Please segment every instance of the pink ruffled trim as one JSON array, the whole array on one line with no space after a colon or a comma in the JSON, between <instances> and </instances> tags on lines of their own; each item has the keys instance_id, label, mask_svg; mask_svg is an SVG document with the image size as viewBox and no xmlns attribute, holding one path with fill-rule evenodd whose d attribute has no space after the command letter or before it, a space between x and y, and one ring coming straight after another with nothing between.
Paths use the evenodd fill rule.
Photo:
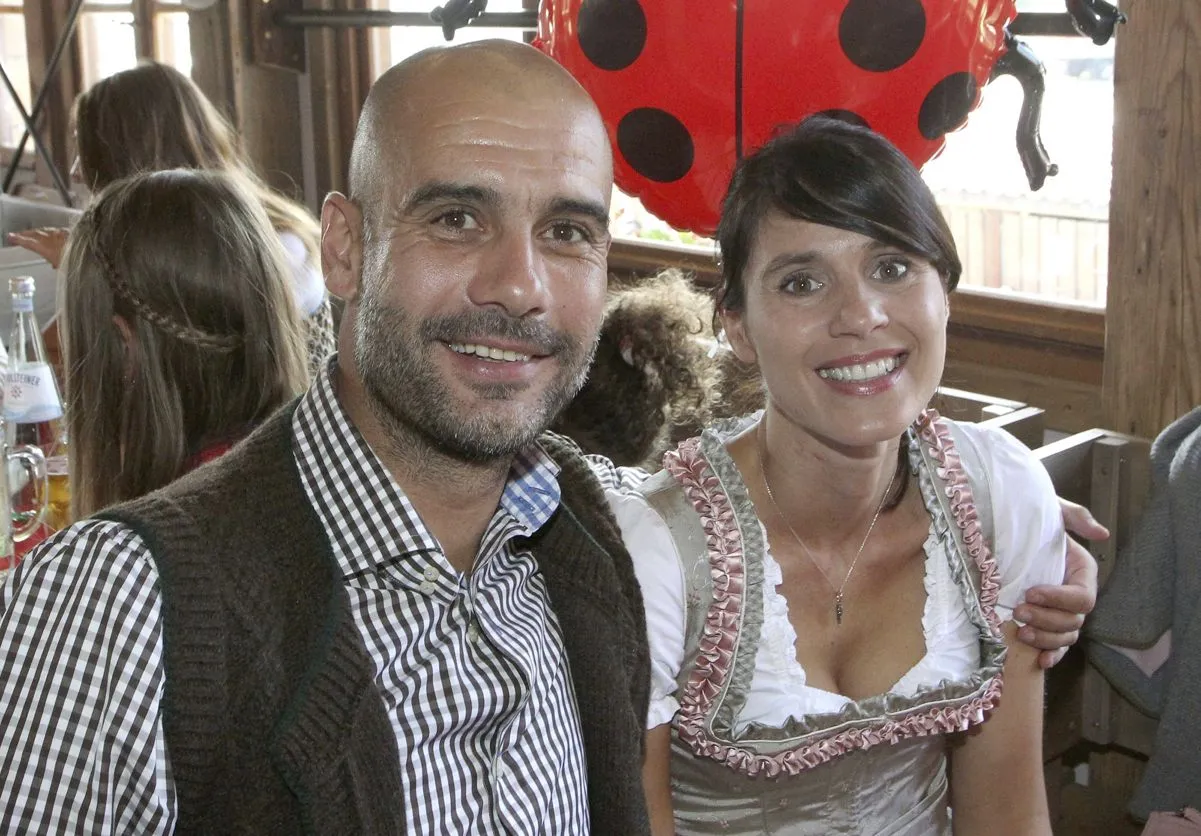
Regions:
<instances>
[{"instance_id":1,"label":"pink ruffled trim","mask_svg":"<svg viewBox=\"0 0 1201 836\"><path fill-rule=\"evenodd\" d=\"M978 518L972 490L953 440L949 425L933 410L927 410L919 417L916 426L921 442L926 444L930 456L937 462L936 473L946 483L944 491L950 502L954 524L961 530L965 546L976 564L981 576L980 603L994 637L1001 638L1000 623L995 611L999 590L998 573L994 556L985 540L983 530Z\"/></svg>"},{"instance_id":2,"label":"pink ruffled trim","mask_svg":"<svg viewBox=\"0 0 1201 836\"><path fill-rule=\"evenodd\" d=\"M992 677L979 695L952 707L915 708L912 713L888 719L874 718L862 721L871 725L832 732L787 751L766 755L714 738L709 730L709 715L731 676L737 651L745 588L745 554L733 507L704 456L699 451L699 439L690 439L664 457L664 467L679 483L703 522L713 584L713 601L705 617L694 667L681 695L676 724L677 734L698 756L709 757L751 777L794 775L850 752L919 737L960 732L983 722L986 714L995 707L1002 688L1002 674ZM994 611L999 588L995 561L983 536L968 481L947 426L932 409L923 414L916 424L919 436L937 463L937 475L944 480L955 524L962 530L965 545L981 573L980 603L994 637L1000 637L999 621Z\"/></svg>"},{"instance_id":3,"label":"pink ruffled trim","mask_svg":"<svg viewBox=\"0 0 1201 836\"><path fill-rule=\"evenodd\" d=\"M682 694L678 726L680 737L689 741L706 739L704 720L729 679L734 663L745 588L745 568L742 541L733 508L716 477L699 451L699 438L682 442L677 451L669 452L664 459L664 467L682 486L687 498L701 518L709 559L713 591L712 604L707 611L698 645L695 664Z\"/></svg>"}]
</instances>

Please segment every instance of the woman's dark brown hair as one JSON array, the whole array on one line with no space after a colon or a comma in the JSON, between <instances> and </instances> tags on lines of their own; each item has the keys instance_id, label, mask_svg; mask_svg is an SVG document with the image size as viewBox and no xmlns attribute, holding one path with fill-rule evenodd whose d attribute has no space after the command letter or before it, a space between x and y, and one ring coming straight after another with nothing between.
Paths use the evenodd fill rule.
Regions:
<instances>
[{"instance_id":1,"label":"woman's dark brown hair","mask_svg":"<svg viewBox=\"0 0 1201 836\"><path fill-rule=\"evenodd\" d=\"M957 285L962 269L953 238L932 193L913 164L885 138L864 127L830 117L814 116L769 141L737 166L725 198L717 235L720 250L722 273L715 294L717 312L742 310L746 300L743 278L763 218L772 210L800 220L858 233L928 261L935 268L949 292Z\"/></svg>"}]
</instances>

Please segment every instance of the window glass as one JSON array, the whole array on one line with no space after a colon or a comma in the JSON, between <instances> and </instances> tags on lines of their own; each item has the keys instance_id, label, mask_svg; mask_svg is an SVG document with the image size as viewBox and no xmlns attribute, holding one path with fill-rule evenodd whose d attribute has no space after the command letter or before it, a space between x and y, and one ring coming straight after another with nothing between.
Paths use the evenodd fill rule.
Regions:
<instances>
[{"instance_id":1,"label":"window glass","mask_svg":"<svg viewBox=\"0 0 1201 836\"><path fill-rule=\"evenodd\" d=\"M133 13L126 2L123 10L99 11L85 11L79 17L79 39L83 87L87 88L96 82L122 70L135 67L137 60Z\"/></svg>"},{"instance_id":2,"label":"window glass","mask_svg":"<svg viewBox=\"0 0 1201 836\"><path fill-rule=\"evenodd\" d=\"M20 2L0 2L0 59L27 113L32 108L32 101L24 19ZM0 90L0 146L11 148L16 146L24 132L24 125L17 107L5 90Z\"/></svg>"},{"instance_id":3,"label":"window glass","mask_svg":"<svg viewBox=\"0 0 1201 836\"><path fill-rule=\"evenodd\" d=\"M923 174L937 196L952 229L964 263L963 285L1092 305L1104 305L1106 294L1113 116L1113 45L1099 47L1082 37L1024 37L1046 67L1046 89L1042 111L1042 140L1058 171L1037 193L1030 190L1016 148L1015 133L1023 97L1017 80L1003 76L985 87L980 106L970 115L966 126L948 136L944 151L924 167Z\"/></svg>"}]
</instances>

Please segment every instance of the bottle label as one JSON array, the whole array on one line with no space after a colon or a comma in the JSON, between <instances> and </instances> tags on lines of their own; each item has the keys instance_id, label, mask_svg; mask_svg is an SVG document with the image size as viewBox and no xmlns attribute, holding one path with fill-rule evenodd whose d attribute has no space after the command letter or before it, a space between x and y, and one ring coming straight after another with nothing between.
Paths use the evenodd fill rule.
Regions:
<instances>
[{"instance_id":1,"label":"bottle label","mask_svg":"<svg viewBox=\"0 0 1201 836\"><path fill-rule=\"evenodd\" d=\"M48 477L63 477L68 476L68 457L65 455L50 455L46 460L46 468Z\"/></svg>"},{"instance_id":2,"label":"bottle label","mask_svg":"<svg viewBox=\"0 0 1201 836\"><path fill-rule=\"evenodd\" d=\"M6 375L3 404L3 415L5 420L14 423L33 423L58 419L62 416L63 411L51 369L47 363L21 364L20 369L10 367Z\"/></svg>"},{"instance_id":3,"label":"bottle label","mask_svg":"<svg viewBox=\"0 0 1201 836\"><path fill-rule=\"evenodd\" d=\"M32 296L28 297L14 297L12 301L12 310L17 313L26 312L32 312L34 309L34 304Z\"/></svg>"}]
</instances>

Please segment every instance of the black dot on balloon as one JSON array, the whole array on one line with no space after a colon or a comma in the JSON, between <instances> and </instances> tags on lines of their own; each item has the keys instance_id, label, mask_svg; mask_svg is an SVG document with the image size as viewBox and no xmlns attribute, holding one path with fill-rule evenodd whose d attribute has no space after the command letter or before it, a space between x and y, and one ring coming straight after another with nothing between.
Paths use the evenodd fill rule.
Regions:
<instances>
[{"instance_id":1,"label":"black dot on balloon","mask_svg":"<svg viewBox=\"0 0 1201 836\"><path fill-rule=\"evenodd\" d=\"M600 69L614 71L626 68L638 58L645 45L647 33L647 20L643 9L638 0L582 0L578 18L578 41L586 58Z\"/></svg>"},{"instance_id":2,"label":"black dot on balloon","mask_svg":"<svg viewBox=\"0 0 1201 836\"><path fill-rule=\"evenodd\" d=\"M862 69L872 72L886 72L900 67L915 55L922 43L926 26L926 16L920 0L850 0L843 12L839 25L839 39L843 52L851 62Z\"/></svg>"},{"instance_id":3,"label":"black dot on balloon","mask_svg":"<svg viewBox=\"0 0 1201 836\"><path fill-rule=\"evenodd\" d=\"M648 180L665 183L679 180L689 172L694 162L694 143L686 127L674 116L658 108L640 108L629 112L622 118L617 127L617 142L619 150L632 168Z\"/></svg>"},{"instance_id":4,"label":"black dot on balloon","mask_svg":"<svg viewBox=\"0 0 1201 836\"><path fill-rule=\"evenodd\" d=\"M865 128L870 128L868 121L857 113L844 109L829 109L818 112L816 115L834 119Z\"/></svg>"},{"instance_id":5,"label":"black dot on balloon","mask_svg":"<svg viewBox=\"0 0 1201 836\"><path fill-rule=\"evenodd\" d=\"M921 134L928 140L938 139L959 126L965 121L977 95L977 85L973 76L965 71L948 75L934 86L924 99L919 110L918 125Z\"/></svg>"}]
</instances>

